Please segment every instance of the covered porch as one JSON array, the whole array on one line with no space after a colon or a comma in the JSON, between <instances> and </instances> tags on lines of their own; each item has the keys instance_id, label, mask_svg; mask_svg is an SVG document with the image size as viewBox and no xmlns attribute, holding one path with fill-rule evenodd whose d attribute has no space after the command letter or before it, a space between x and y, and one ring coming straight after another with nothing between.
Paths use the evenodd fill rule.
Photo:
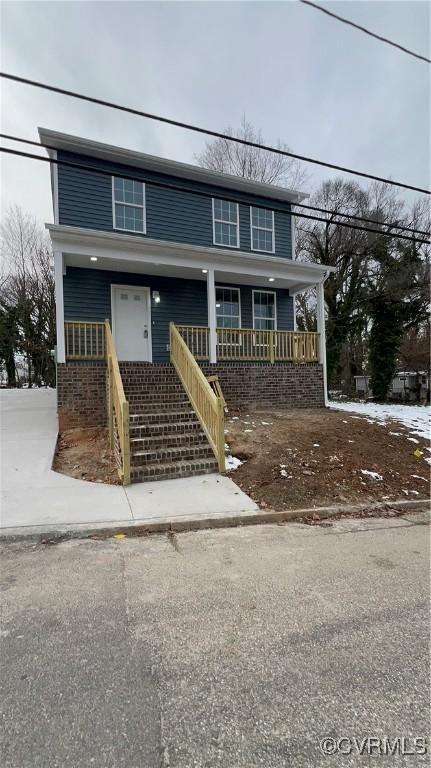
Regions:
<instances>
[{"instance_id":1,"label":"covered porch","mask_svg":"<svg viewBox=\"0 0 431 768\"><path fill-rule=\"evenodd\" d=\"M325 342L323 284L329 269L321 265L298 262L271 255L189 245L59 225L49 225L54 251L57 316L57 361L61 364L67 360L100 359L104 357L103 320L110 319L119 359L158 362L169 359L169 323L174 322L195 358L215 365L218 361L320 363L325 369ZM313 287L317 290L317 333L297 332L294 305L295 294ZM131 298L129 302L120 306L120 298Z\"/></svg>"}]
</instances>

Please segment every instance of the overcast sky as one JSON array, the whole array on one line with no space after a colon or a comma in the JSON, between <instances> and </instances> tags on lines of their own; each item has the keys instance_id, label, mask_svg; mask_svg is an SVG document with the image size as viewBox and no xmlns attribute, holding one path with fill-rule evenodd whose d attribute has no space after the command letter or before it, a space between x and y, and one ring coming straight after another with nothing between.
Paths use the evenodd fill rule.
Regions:
<instances>
[{"instance_id":1,"label":"overcast sky","mask_svg":"<svg viewBox=\"0 0 431 768\"><path fill-rule=\"evenodd\" d=\"M2 2L1 34L2 70L219 130L240 124L242 115L262 129L267 143L282 139L296 152L423 187L429 187L430 161L430 66L296 2ZM190 163L204 144L202 136L25 86L1 81L2 131L35 140L38 125ZM373 2L329 2L325 6L422 54L429 55L430 9L428 2ZM48 166L25 159L2 158L2 211L15 202L44 222L53 220ZM311 165L311 189L330 174Z\"/></svg>"}]
</instances>

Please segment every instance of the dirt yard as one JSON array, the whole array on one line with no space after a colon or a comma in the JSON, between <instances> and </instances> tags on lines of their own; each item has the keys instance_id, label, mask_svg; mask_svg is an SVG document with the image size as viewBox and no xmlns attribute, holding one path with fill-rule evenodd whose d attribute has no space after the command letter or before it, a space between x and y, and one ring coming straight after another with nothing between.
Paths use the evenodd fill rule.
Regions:
<instances>
[{"instance_id":1,"label":"dirt yard","mask_svg":"<svg viewBox=\"0 0 431 768\"><path fill-rule=\"evenodd\" d=\"M111 484L119 484L119 477L112 453L110 449L107 429L97 428L93 429L71 429L62 431L59 435L54 463L54 469L58 472L83 480Z\"/></svg>"},{"instance_id":2,"label":"dirt yard","mask_svg":"<svg viewBox=\"0 0 431 768\"><path fill-rule=\"evenodd\" d=\"M424 459L429 456L429 441L411 434L411 430L396 422L378 423L353 413L331 410L312 409L308 410L236 412L226 416L226 442L229 446L228 452L245 463L227 474L261 506L276 510L372 501L389 501L399 499L426 499L429 495L429 466ZM418 449L423 453L418 457L413 454Z\"/></svg>"}]
</instances>

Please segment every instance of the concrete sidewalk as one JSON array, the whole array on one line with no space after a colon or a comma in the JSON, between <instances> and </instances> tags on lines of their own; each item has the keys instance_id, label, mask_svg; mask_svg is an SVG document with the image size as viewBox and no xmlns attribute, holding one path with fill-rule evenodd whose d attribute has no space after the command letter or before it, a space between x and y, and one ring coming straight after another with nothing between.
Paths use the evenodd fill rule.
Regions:
<instances>
[{"instance_id":1,"label":"concrete sidewalk","mask_svg":"<svg viewBox=\"0 0 431 768\"><path fill-rule=\"evenodd\" d=\"M143 525L154 520L193 519L230 514L234 515L257 510L257 505L228 478L218 474L137 484L126 488L81 481L52 471L52 463L57 439L56 390L1 390L0 395L1 439L1 490L0 525L2 530L38 528L48 531L73 526L85 527L89 525L130 526Z\"/></svg>"}]
</instances>

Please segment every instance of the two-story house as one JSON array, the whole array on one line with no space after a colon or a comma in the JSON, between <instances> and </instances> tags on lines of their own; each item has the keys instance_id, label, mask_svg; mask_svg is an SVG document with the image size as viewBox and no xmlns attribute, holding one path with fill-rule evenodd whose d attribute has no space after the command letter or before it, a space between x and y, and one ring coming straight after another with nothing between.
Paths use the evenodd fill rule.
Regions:
<instances>
[{"instance_id":1,"label":"two-story house","mask_svg":"<svg viewBox=\"0 0 431 768\"><path fill-rule=\"evenodd\" d=\"M172 477L224 469L223 396L229 407L281 408L325 405L326 389L323 283L330 267L293 261L295 228L290 206L307 195L279 187L257 182L40 128L40 140L52 159L51 170L54 224L47 224L54 253L57 325L57 383L60 426L108 424L123 481ZM313 286L317 288L318 333L296 332L294 295Z\"/></svg>"}]
</instances>

